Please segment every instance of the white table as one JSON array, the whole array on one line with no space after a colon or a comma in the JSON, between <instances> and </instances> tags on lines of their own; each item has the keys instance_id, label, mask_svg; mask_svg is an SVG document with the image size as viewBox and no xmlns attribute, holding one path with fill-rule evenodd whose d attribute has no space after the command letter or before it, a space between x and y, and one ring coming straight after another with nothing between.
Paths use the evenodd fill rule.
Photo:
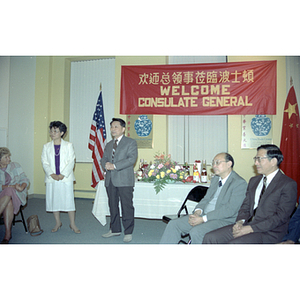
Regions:
<instances>
[{"instance_id":1,"label":"white table","mask_svg":"<svg viewBox=\"0 0 300 300\"><path fill-rule=\"evenodd\" d=\"M153 183L140 182L136 182L134 188L133 203L135 210L135 217L151 219L161 219L165 215L176 214L181 206L189 191L194 187L198 185L209 186L209 184L204 184L184 183L180 182L172 184L167 184L164 189L157 194L155 192ZM104 185L104 181L100 181L97 188L92 213L103 226L106 225L106 216L110 215L109 211L107 194ZM188 201L187 206L189 213L193 210L196 204L192 201Z\"/></svg>"}]
</instances>

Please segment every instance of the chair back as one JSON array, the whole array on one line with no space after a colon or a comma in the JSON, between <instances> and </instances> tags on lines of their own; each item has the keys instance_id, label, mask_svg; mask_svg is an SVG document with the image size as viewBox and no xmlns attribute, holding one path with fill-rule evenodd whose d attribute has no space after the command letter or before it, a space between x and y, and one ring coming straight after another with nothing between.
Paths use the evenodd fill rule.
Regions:
<instances>
[{"instance_id":1,"label":"chair back","mask_svg":"<svg viewBox=\"0 0 300 300\"><path fill-rule=\"evenodd\" d=\"M206 194L208 187L199 185L190 190L190 191L187 195L181 206L176 215L164 215L162 219L163 219L163 221L167 223L171 220L180 217L183 210L184 210L186 215L188 214L188 210L186 205L188 200L190 200L196 202L200 202Z\"/></svg>"},{"instance_id":2,"label":"chair back","mask_svg":"<svg viewBox=\"0 0 300 300\"><path fill-rule=\"evenodd\" d=\"M205 195L207 191L208 187L199 185L199 186L194 187L188 194L186 198L186 200L191 200L196 202L200 202L200 201Z\"/></svg>"}]
</instances>

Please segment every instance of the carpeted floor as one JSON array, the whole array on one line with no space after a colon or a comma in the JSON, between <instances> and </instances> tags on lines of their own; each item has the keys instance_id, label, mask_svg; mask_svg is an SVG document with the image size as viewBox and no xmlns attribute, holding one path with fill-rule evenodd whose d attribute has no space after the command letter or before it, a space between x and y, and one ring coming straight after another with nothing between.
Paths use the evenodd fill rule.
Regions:
<instances>
[{"instance_id":1,"label":"carpeted floor","mask_svg":"<svg viewBox=\"0 0 300 300\"><path fill-rule=\"evenodd\" d=\"M286 266L292 266L292 271L299 270L295 264L298 253L297 247L282 246L274 247L230 246L226 247L203 245L182 246L172 245L158 245L166 225L162 220L154 220L136 219L132 242L128 244L123 243L123 235L106 239L100 236L109 230L109 217L106 226L102 226L92 214L92 200L82 199L76 199L76 222L82 233L76 234L70 230L67 212L61 215L63 226L57 233L51 233L54 223L54 214L45 212L45 199L29 199L23 213L26 220L31 214L37 214L44 232L39 236L33 237L25 233L22 223L16 223L12 230L12 237L10 245L0 245L2 261L1 283L4 288L2 294L4 298L29 298L33 296L37 286L43 299L62 298L87 299L101 296L113 298L127 295L133 299L173 298L186 297L187 290L182 288L183 278L179 273L187 274L189 287L193 288L198 286L201 280L201 287L205 287L201 292L203 297L210 298L213 293L214 298L220 298L227 294L232 296L232 277L237 286L243 286L245 278L237 275L236 271L241 269L241 262L242 256L258 258L257 263L263 272L254 273L259 275L258 282L263 282L263 289L266 285L271 286L278 279L278 266L273 262L280 257L284 257L284 270L279 270L292 276L280 276L280 284L296 286L298 278L296 273L292 275ZM215 282L222 282L224 287L215 292ZM0 225L0 240L4 235L4 225ZM16 287L17 270L21 276ZM149 290L149 283L153 286ZM286 296L285 289L282 296ZM213 266L211 261L213 257Z\"/></svg>"},{"instance_id":2,"label":"carpeted floor","mask_svg":"<svg viewBox=\"0 0 300 300\"><path fill-rule=\"evenodd\" d=\"M109 231L109 217L107 217L107 224L104 226L93 216L92 211L93 204L92 199L75 199L76 209L76 225L81 230L81 234L75 234L69 227L69 218L67 213L61 213L62 227L56 233L52 233L51 230L55 224L53 214L45 212L45 200L38 198L30 198L27 203L27 206L23 209L23 214L26 222L28 217L35 214L38 215L41 227L45 231L39 236L32 236L28 233L26 234L22 223L16 223L12 230L12 239L10 240L10 244L124 244L123 240L124 234L110 238L103 238L101 235ZM130 244L158 244L165 228L166 224L161 220L135 219L135 228L133 234L133 238ZM4 225L0 225L0 240L2 240L4 236ZM20 219L20 213L15 219Z\"/></svg>"}]
</instances>

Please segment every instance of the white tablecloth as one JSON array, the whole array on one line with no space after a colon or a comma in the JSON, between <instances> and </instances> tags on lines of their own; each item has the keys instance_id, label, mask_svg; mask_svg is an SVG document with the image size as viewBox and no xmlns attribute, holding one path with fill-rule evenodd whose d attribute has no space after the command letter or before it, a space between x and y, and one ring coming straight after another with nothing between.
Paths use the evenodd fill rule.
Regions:
<instances>
[{"instance_id":1,"label":"white tablecloth","mask_svg":"<svg viewBox=\"0 0 300 300\"><path fill-rule=\"evenodd\" d=\"M154 219L160 219L165 215L171 215L177 213L189 191L199 184L187 183L182 183L180 182L172 184L167 184L165 188L156 195L153 184L154 183L136 182L134 189L133 202L135 210L135 217ZM104 185L104 181L100 181L97 188L92 213L104 227L106 223L106 216L109 215L108 199ZM187 206L189 213L194 209L196 203L192 201L188 201ZM210 184L200 184L208 187Z\"/></svg>"}]
</instances>

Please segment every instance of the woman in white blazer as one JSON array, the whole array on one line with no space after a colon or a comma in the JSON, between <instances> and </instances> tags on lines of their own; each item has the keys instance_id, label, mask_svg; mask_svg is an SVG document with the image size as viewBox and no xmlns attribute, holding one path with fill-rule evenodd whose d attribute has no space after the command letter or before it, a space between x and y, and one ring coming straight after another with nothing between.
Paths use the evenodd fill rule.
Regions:
<instances>
[{"instance_id":1,"label":"woman in white blazer","mask_svg":"<svg viewBox=\"0 0 300 300\"><path fill-rule=\"evenodd\" d=\"M41 158L44 171L45 171L46 195L46 211L53 212L56 223L55 227L51 231L56 233L62 225L60 218L60 211L68 211L70 222L70 228L76 233L80 233L80 231L75 224L75 207L73 185L75 179L73 171L75 163L75 155L72 143L62 140L67 130L66 125L59 121L54 121L50 123L50 134L52 141L44 145Z\"/></svg>"}]
</instances>

